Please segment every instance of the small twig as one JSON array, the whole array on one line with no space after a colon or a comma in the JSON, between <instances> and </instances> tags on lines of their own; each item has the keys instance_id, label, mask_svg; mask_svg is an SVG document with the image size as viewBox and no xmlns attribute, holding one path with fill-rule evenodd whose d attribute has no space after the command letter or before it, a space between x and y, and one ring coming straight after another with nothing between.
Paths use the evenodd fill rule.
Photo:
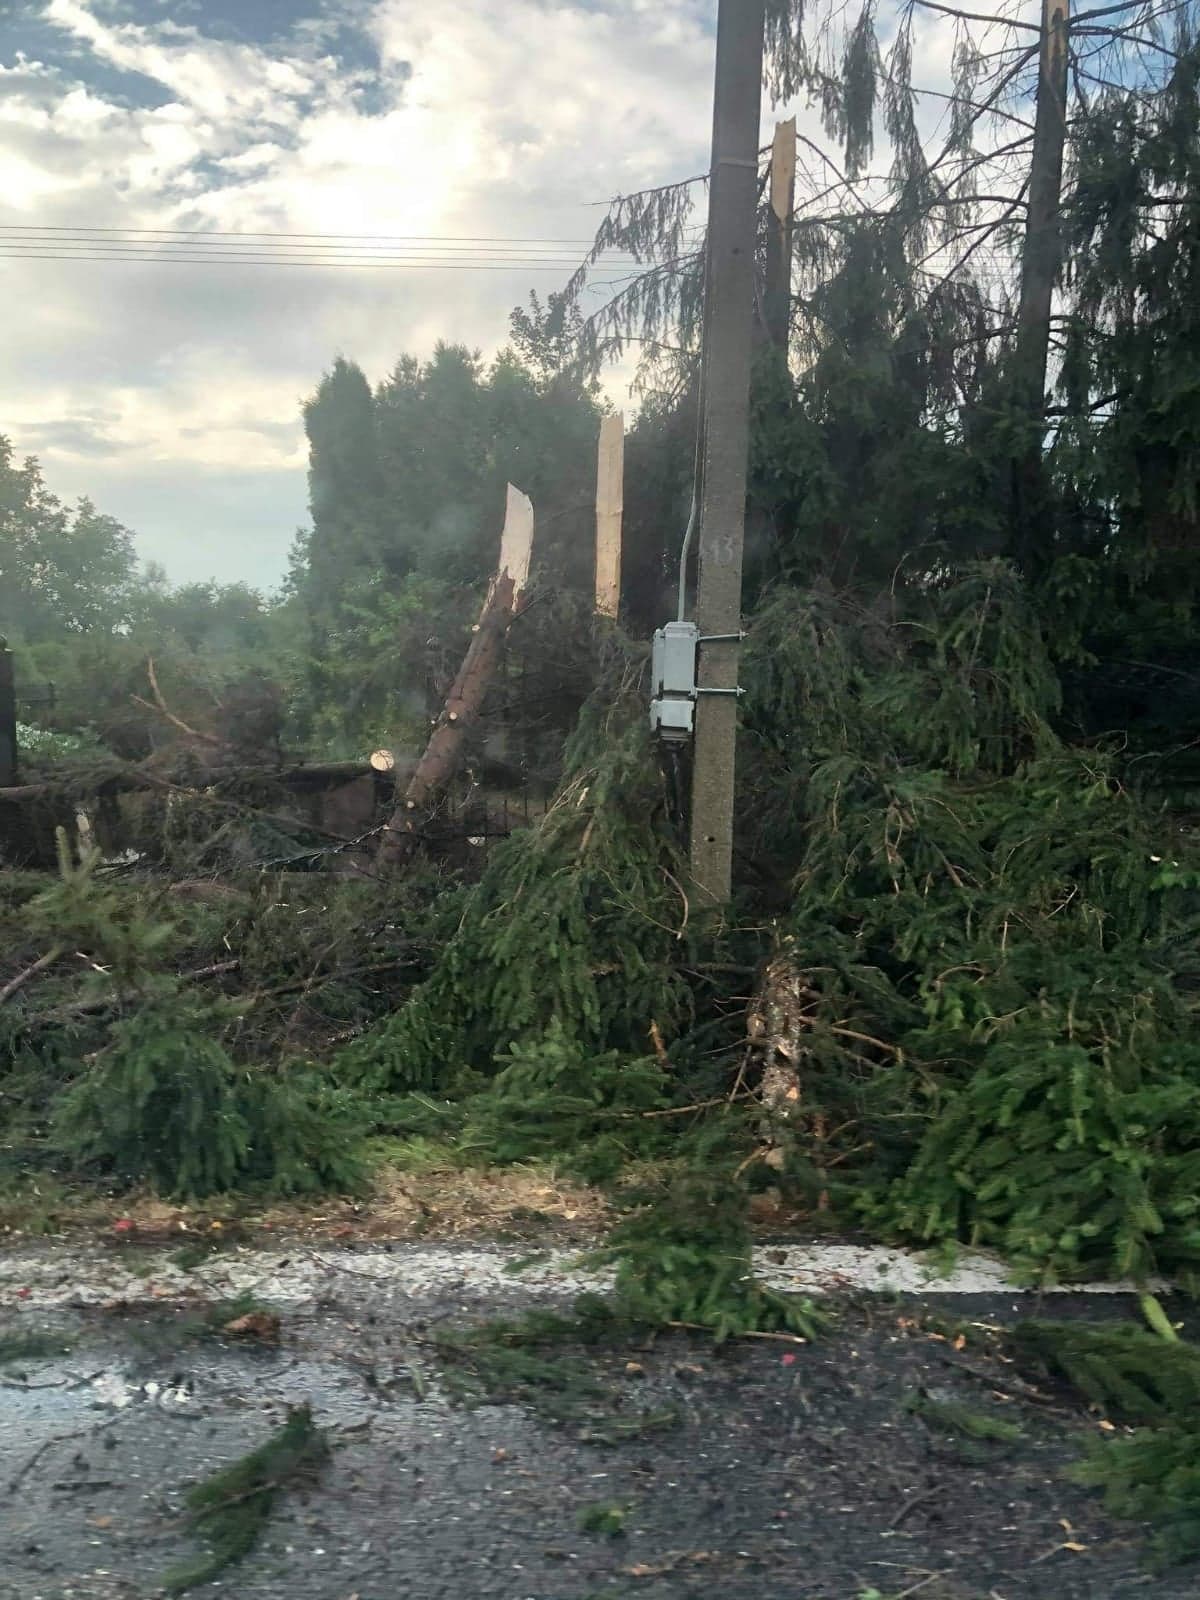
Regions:
<instances>
[{"instance_id":1,"label":"small twig","mask_svg":"<svg viewBox=\"0 0 1200 1600\"><path fill-rule=\"evenodd\" d=\"M972 1377L995 1392L1026 1402L1049 1406L1056 1409L1065 1409L1054 1397L1044 1394L1033 1385L1022 1379L1007 1380L962 1359L957 1352L935 1348L934 1353L951 1367Z\"/></svg>"},{"instance_id":2,"label":"small twig","mask_svg":"<svg viewBox=\"0 0 1200 1600\"><path fill-rule=\"evenodd\" d=\"M384 1281L384 1275L379 1273L352 1267L344 1263L336 1264L327 1261L313 1251L307 1251L310 1258L326 1271L332 1273L344 1273L377 1282Z\"/></svg>"},{"instance_id":3,"label":"small twig","mask_svg":"<svg viewBox=\"0 0 1200 1600\"><path fill-rule=\"evenodd\" d=\"M706 1109L727 1103L726 1096L722 1096L679 1107L645 1111L639 1114L642 1118L659 1118L677 1116Z\"/></svg>"},{"instance_id":4,"label":"small twig","mask_svg":"<svg viewBox=\"0 0 1200 1600\"><path fill-rule=\"evenodd\" d=\"M743 1057L733 1085L727 1097L728 1102L731 1103L738 1098L742 1090L750 1059L750 1050L743 1051Z\"/></svg>"},{"instance_id":5,"label":"small twig","mask_svg":"<svg viewBox=\"0 0 1200 1600\"><path fill-rule=\"evenodd\" d=\"M0 1005L5 1002L31 978L54 963L63 953L62 946L54 946L7 982L0 990Z\"/></svg>"},{"instance_id":6,"label":"small twig","mask_svg":"<svg viewBox=\"0 0 1200 1600\"><path fill-rule=\"evenodd\" d=\"M271 1479L214 1503L195 1510L189 1510L170 1520L165 1526L172 1527L202 1528L203 1524L233 1507L272 1493L286 1486L290 1480L290 1475Z\"/></svg>"},{"instance_id":7,"label":"small twig","mask_svg":"<svg viewBox=\"0 0 1200 1600\"><path fill-rule=\"evenodd\" d=\"M911 1497L900 1507L888 1524L890 1530L896 1530L914 1509L922 1504L933 1499L942 1492L940 1485Z\"/></svg>"},{"instance_id":8,"label":"small twig","mask_svg":"<svg viewBox=\"0 0 1200 1600\"><path fill-rule=\"evenodd\" d=\"M91 1428L79 1429L53 1436L43 1441L26 1460L9 1481L8 1488L10 1494L14 1493L44 1455L55 1446L72 1440L91 1436L119 1421L126 1413L118 1411L112 1416Z\"/></svg>"},{"instance_id":9,"label":"small twig","mask_svg":"<svg viewBox=\"0 0 1200 1600\"><path fill-rule=\"evenodd\" d=\"M893 1600L905 1600L946 1574L939 1572L933 1572L928 1574L919 1581L901 1591L895 1596Z\"/></svg>"},{"instance_id":10,"label":"small twig","mask_svg":"<svg viewBox=\"0 0 1200 1600\"><path fill-rule=\"evenodd\" d=\"M899 1048L872 1036L837 1025L830 1024L828 1030L837 1035L853 1039L881 1050L898 1058L902 1059L903 1051Z\"/></svg>"},{"instance_id":11,"label":"small twig","mask_svg":"<svg viewBox=\"0 0 1200 1600\"><path fill-rule=\"evenodd\" d=\"M744 1330L730 1336L737 1338L753 1338L777 1342L782 1342L804 1346L809 1344L809 1340L801 1336L780 1332L757 1330ZM664 1325L669 1327L711 1333L713 1329L706 1325L694 1322L669 1320Z\"/></svg>"},{"instance_id":12,"label":"small twig","mask_svg":"<svg viewBox=\"0 0 1200 1600\"><path fill-rule=\"evenodd\" d=\"M10 1494L15 1493L21 1483L45 1453L58 1443L66 1439L83 1436L84 1429L77 1433L54 1437L46 1440L34 1451L24 1464L10 1480L8 1487Z\"/></svg>"},{"instance_id":13,"label":"small twig","mask_svg":"<svg viewBox=\"0 0 1200 1600\"><path fill-rule=\"evenodd\" d=\"M683 907L683 919L675 935L677 940L682 940L689 921L690 909L688 898L686 893L682 886L675 877L666 867L661 867L663 874L676 889L680 896Z\"/></svg>"}]
</instances>

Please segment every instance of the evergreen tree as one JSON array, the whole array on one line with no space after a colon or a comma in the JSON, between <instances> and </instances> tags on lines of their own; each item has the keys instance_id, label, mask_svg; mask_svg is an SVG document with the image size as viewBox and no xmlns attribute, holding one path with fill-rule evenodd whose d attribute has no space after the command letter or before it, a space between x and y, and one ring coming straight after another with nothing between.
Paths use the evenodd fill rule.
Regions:
<instances>
[{"instance_id":1,"label":"evergreen tree","mask_svg":"<svg viewBox=\"0 0 1200 1600\"><path fill-rule=\"evenodd\" d=\"M380 467L372 392L360 368L340 356L303 409L310 453L309 484L313 528L307 551L306 592L314 615L336 617L341 596L354 582L388 569L398 576L406 570L402 552L388 545L383 517L383 479Z\"/></svg>"}]
</instances>

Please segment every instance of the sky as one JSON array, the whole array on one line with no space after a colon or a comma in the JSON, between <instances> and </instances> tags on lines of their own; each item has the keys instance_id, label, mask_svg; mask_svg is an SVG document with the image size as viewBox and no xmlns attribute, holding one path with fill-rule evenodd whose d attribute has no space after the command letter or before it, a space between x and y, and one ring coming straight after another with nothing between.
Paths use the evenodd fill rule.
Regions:
<instances>
[{"instance_id":1,"label":"sky","mask_svg":"<svg viewBox=\"0 0 1200 1600\"><path fill-rule=\"evenodd\" d=\"M375 382L406 352L427 355L439 338L492 353L505 342L509 310L531 291L558 288L566 270L334 267L39 259L45 248L18 244L20 228L200 229L231 233L563 239L562 256L580 253L614 195L686 177L708 167L716 0L128 0L0 0L0 327L5 355L0 424L20 455L37 454L51 488L68 500L84 493L134 531L141 556L162 563L172 581L241 580L269 590L281 579L295 529L306 521L306 452L299 407L337 354L357 360ZM930 72L949 43L929 32ZM815 112L801 111L801 124L818 134Z\"/></svg>"}]
</instances>

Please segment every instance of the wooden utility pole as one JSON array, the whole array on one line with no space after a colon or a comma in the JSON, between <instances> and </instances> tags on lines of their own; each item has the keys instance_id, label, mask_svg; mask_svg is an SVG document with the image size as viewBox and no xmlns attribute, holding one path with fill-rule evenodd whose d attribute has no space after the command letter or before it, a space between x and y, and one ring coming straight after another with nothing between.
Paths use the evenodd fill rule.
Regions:
<instances>
[{"instance_id":1,"label":"wooden utility pole","mask_svg":"<svg viewBox=\"0 0 1200 1600\"><path fill-rule=\"evenodd\" d=\"M623 459L624 439L623 414L615 413L602 418L600 430L597 466L595 582L595 608L598 614L617 619L619 609L621 582L623 491Z\"/></svg>"},{"instance_id":2,"label":"wooden utility pole","mask_svg":"<svg viewBox=\"0 0 1200 1600\"><path fill-rule=\"evenodd\" d=\"M18 767L15 685L13 658L5 639L0 639L0 787L16 784Z\"/></svg>"},{"instance_id":3,"label":"wooden utility pole","mask_svg":"<svg viewBox=\"0 0 1200 1600\"><path fill-rule=\"evenodd\" d=\"M793 117L776 125L771 155L764 292L764 320L767 336L772 346L786 357L790 332L790 297L796 165L796 121Z\"/></svg>"},{"instance_id":4,"label":"wooden utility pole","mask_svg":"<svg viewBox=\"0 0 1200 1600\"><path fill-rule=\"evenodd\" d=\"M1061 263L1061 185L1067 119L1069 0L1043 0L1038 90L1021 277L1015 357L1018 402L1028 413L1029 441L1015 467L1015 493L1018 548L1023 561L1033 556L1037 514L1041 501L1042 457L1050 326L1054 288Z\"/></svg>"},{"instance_id":5,"label":"wooden utility pole","mask_svg":"<svg viewBox=\"0 0 1200 1600\"><path fill-rule=\"evenodd\" d=\"M696 702L689 854L693 894L699 905L713 907L725 904L731 893L734 787L741 592L748 444L749 394L753 322L758 151L765 0L720 0L717 33L712 159L709 192L707 284L704 333L705 393L702 490L699 520L699 563L696 617L701 637L721 639L699 646L698 685L701 691Z\"/></svg>"}]
</instances>

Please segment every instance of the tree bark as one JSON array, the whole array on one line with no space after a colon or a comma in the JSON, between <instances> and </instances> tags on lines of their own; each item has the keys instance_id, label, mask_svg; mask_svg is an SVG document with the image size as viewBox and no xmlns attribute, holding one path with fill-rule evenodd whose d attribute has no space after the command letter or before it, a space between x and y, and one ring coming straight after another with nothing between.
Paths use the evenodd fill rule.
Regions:
<instances>
[{"instance_id":1,"label":"tree bark","mask_svg":"<svg viewBox=\"0 0 1200 1600\"><path fill-rule=\"evenodd\" d=\"M395 806L380 838L379 859L382 866L397 867L412 855L433 802L446 786L458 767L467 733L477 720L501 655L504 637L526 586L533 535L533 509L527 498L509 484L507 510L498 571L489 588L469 648L425 750Z\"/></svg>"},{"instance_id":2,"label":"tree bark","mask_svg":"<svg viewBox=\"0 0 1200 1600\"><path fill-rule=\"evenodd\" d=\"M624 427L622 414L618 412L605 417L601 423L597 462L595 582L595 608L598 614L616 619L619 611L621 583L622 551Z\"/></svg>"}]
</instances>

